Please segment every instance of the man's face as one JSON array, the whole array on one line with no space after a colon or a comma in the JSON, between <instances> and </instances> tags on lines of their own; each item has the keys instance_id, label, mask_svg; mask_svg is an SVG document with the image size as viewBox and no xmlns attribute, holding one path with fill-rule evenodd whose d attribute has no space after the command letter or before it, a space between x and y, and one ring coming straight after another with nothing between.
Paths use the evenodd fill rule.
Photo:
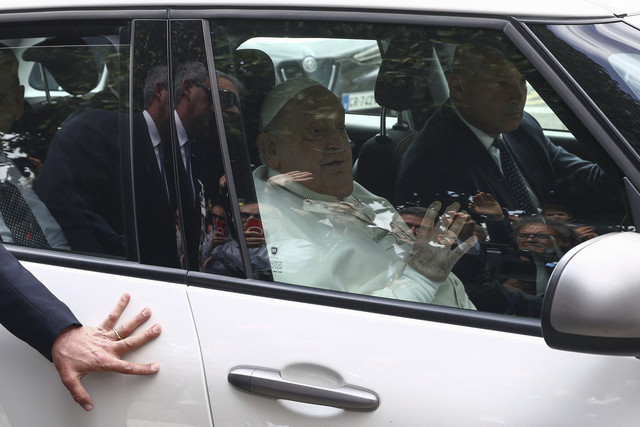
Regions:
<instances>
[{"instance_id":1,"label":"man's face","mask_svg":"<svg viewBox=\"0 0 640 427\"><path fill-rule=\"evenodd\" d=\"M240 115L240 112L238 103L240 98L236 87L229 79L219 76L217 81L219 90L222 93L219 93L220 100L223 112L224 122L230 122L235 117ZM235 100L235 103L231 102Z\"/></svg>"},{"instance_id":2,"label":"man's face","mask_svg":"<svg viewBox=\"0 0 640 427\"><path fill-rule=\"evenodd\" d=\"M522 250L528 250L540 253L544 252L545 249L554 248L554 242L557 238L554 234L553 228L545 224L537 223L532 224L528 224L519 228L517 237L518 247Z\"/></svg>"},{"instance_id":3,"label":"man's face","mask_svg":"<svg viewBox=\"0 0 640 427\"><path fill-rule=\"evenodd\" d=\"M4 55L0 55L0 132L5 133L9 132L13 123L22 116L23 110L23 104L24 88L21 86L15 86L15 76L11 75L10 69L6 63L2 61Z\"/></svg>"},{"instance_id":4,"label":"man's face","mask_svg":"<svg viewBox=\"0 0 640 427\"><path fill-rule=\"evenodd\" d=\"M485 54L484 59L476 66L474 71L451 75L449 81L452 98L459 113L471 124L487 134L495 138L502 133L510 132L517 129L522 118L527 92L526 81L521 73L507 60L495 52Z\"/></svg>"},{"instance_id":5,"label":"man's face","mask_svg":"<svg viewBox=\"0 0 640 427\"><path fill-rule=\"evenodd\" d=\"M549 210L545 210L543 213L544 217L547 218L555 219L564 222L570 221L571 217L567 212L559 210L555 210L551 209Z\"/></svg>"},{"instance_id":6,"label":"man's face","mask_svg":"<svg viewBox=\"0 0 640 427\"><path fill-rule=\"evenodd\" d=\"M257 203L250 203L243 205L239 208L241 215L243 225L246 229L247 222L252 218L259 219L260 215L259 208Z\"/></svg>"},{"instance_id":7,"label":"man's face","mask_svg":"<svg viewBox=\"0 0 640 427\"><path fill-rule=\"evenodd\" d=\"M404 213L405 214L401 214L401 216L404 221L414 234L416 234L417 230L420 228L423 218L416 215Z\"/></svg>"},{"instance_id":8,"label":"man's face","mask_svg":"<svg viewBox=\"0 0 640 427\"><path fill-rule=\"evenodd\" d=\"M213 109L209 77L207 77L201 82L192 82L181 98L178 108L180 118L190 138L194 138L206 134L213 114Z\"/></svg>"},{"instance_id":9,"label":"man's face","mask_svg":"<svg viewBox=\"0 0 640 427\"><path fill-rule=\"evenodd\" d=\"M274 144L275 152L265 157L270 167L284 173L293 171L312 172L313 180L302 182L306 187L318 193L344 198L352 193L353 188L351 147L345 128L345 118L344 109L335 95L323 87L317 86L302 91L302 98L290 101L285 106L279 115L283 124L279 132L280 136Z\"/></svg>"}]
</instances>

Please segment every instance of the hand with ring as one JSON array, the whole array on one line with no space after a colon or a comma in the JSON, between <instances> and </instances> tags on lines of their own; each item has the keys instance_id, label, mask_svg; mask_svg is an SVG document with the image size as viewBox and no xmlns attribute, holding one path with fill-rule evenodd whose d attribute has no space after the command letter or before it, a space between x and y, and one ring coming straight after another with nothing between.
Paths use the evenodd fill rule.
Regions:
<instances>
[{"instance_id":1,"label":"hand with ring","mask_svg":"<svg viewBox=\"0 0 640 427\"><path fill-rule=\"evenodd\" d=\"M413 252L408 261L410 266L425 276L436 281L444 281L457 261L472 247L476 244L477 238L472 236L452 250L452 246L455 242L460 231L469 215L457 212L460 206L457 202L447 207L436 223L436 218L442 204L437 201L430 205L417 232L417 236L413 248Z\"/></svg>"},{"instance_id":2,"label":"hand with ring","mask_svg":"<svg viewBox=\"0 0 640 427\"><path fill-rule=\"evenodd\" d=\"M116 306L101 324L96 327L84 326L80 327L71 326L62 331L55 340L51 350L53 362L65 386L71 393L75 401L88 411L93 410L93 400L80 381L87 373L97 371L111 371L125 374L142 375L156 374L159 369L159 363L137 364L120 359L123 354L138 348L159 336L161 332L160 324L155 324L141 334L131 335L135 330L149 319L151 315L151 309L145 308L131 319L121 324L116 328L116 324L131 298L127 293L120 298Z\"/></svg>"}]
</instances>

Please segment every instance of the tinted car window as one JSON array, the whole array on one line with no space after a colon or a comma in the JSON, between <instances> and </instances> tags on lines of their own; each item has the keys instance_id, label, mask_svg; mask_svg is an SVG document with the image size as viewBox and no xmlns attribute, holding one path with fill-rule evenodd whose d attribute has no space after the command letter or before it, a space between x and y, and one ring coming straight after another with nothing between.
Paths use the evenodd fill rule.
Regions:
<instances>
[{"instance_id":1,"label":"tinted car window","mask_svg":"<svg viewBox=\"0 0 640 427\"><path fill-rule=\"evenodd\" d=\"M628 141L637 151L640 143L637 130L639 125L640 95L638 83L638 73L640 49L637 42L638 29L621 22L616 23L581 25L531 25L532 29L576 80Z\"/></svg>"},{"instance_id":2,"label":"tinted car window","mask_svg":"<svg viewBox=\"0 0 640 427\"><path fill-rule=\"evenodd\" d=\"M246 192L240 197L258 202L265 244L259 260L270 267L273 280L298 285L530 317L539 316L547 281L558 260L580 241L630 226L621 185L621 175L594 140L526 58L500 32L450 28L400 27L289 21L253 21L250 27L235 21L211 21L216 66L241 81L242 127L226 131L238 137L230 144L246 146L247 157L237 159L234 176L245 177L250 163L256 193ZM362 91L364 80L378 105L402 112L403 126L385 130L393 148L391 162L354 156L346 113L357 116L362 113L343 100ZM392 182L393 191L381 198L375 185L350 183L343 166L358 160L358 170L368 167ZM281 102L274 102L268 91L285 81L292 87L303 85ZM472 215L463 224L450 227L458 236L445 232L453 219L444 207L466 210ZM424 243L448 248L444 254L453 265L452 274L436 252L421 249ZM445 222L439 234L431 231L425 215ZM310 59L319 46L331 46L316 64ZM342 73L348 64L357 64L352 74ZM526 103L529 110L544 123L522 111ZM315 107L333 112L324 117ZM323 97L329 90L338 101ZM504 144L501 150L495 140L497 135ZM293 97L295 108L284 106ZM423 264L415 261L428 252ZM324 89L306 89L316 83ZM369 58L360 64L353 58ZM325 165L335 168L328 175ZM469 249L458 261L456 255Z\"/></svg>"},{"instance_id":3,"label":"tinted car window","mask_svg":"<svg viewBox=\"0 0 640 427\"><path fill-rule=\"evenodd\" d=\"M11 28L5 28L2 40L4 56L13 58L17 66L15 76L3 75L11 95L3 100L4 113L18 105L18 113L10 116L2 129L6 170L27 202L28 210L16 196L11 208L18 221L28 228L25 238L14 238L24 232L7 223L3 241L31 246L56 248L121 257L127 257L125 209L121 196L122 180L121 148L128 145L128 123L119 115L128 109L128 41L120 36L126 32L126 24L96 24L71 28L45 24L29 31L20 27L20 34L29 34L30 38L11 38ZM112 137L108 142L101 138L107 128ZM13 221L5 211L4 218Z\"/></svg>"}]
</instances>

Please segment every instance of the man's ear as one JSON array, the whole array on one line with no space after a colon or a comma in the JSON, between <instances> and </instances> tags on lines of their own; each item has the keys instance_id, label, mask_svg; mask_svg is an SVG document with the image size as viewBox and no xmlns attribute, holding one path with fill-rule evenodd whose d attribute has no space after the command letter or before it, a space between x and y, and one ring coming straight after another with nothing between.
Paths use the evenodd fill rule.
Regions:
<instances>
[{"instance_id":1,"label":"man's ear","mask_svg":"<svg viewBox=\"0 0 640 427\"><path fill-rule=\"evenodd\" d=\"M166 90L165 85L160 82L156 82L154 86L154 96L160 98L163 90Z\"/></svg>"},{"instance_id":2,"label":"man's ear","mask_svg":"<svg viewBox=\"0 0 640 427\"><path fill-rule=\"evenodd\" d=\"M256 142L259 150L263 158L266 163L271 169L278 170L280 169L280 161L278 155L277 146L276 142L273 137L268 134L263 132L258 135Z\"/></svg>"},{"instance_id":3,"label":"man's ear","mask_svg":"<svg viewBox=\"0 0 640 427\"><path fill-rule=\"evenodd\" d=\"M23 85L19 85L16 91L16 106L17 106L15 119L16 121L20 119L23 115L24 113L24 97L25 89Z\"/></svg>"},{"instance_id":4,"label":"man's ear","mask_svg":"<svg viewBox=\"0 0 640 427\"><path fill-rule=\"evenodd\" d=\"M191 80L187 79L186 78L183 82L182 86L183 94L183 98L188 99L189 99L191 91L194 86Z\"/></svg>"}]
</instances>

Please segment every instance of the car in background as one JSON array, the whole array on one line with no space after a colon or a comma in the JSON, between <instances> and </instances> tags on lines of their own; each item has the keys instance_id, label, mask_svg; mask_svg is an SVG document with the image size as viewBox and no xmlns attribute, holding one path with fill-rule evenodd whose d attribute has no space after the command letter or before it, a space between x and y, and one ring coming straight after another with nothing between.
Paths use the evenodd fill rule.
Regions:
<instances>
[{"instance_id":1,"label":"car in background","mask_svg":"<svg viewBox=\"0 0 640 427\"><path fill-rule=\"evenodd\" d=\"M132 362L160 361L160 373L149 378L93 373L82 380L96 403L93 412L85 413L68 395L51 363L0 327L0 426L213 426L353 426L634 425L640 417L640 369L640 332L637 249L640 218L640 7L633 2L547 1L536 2L410 1L400 4L371 0L301 2L210 0L184 1L156 0L93 1L81 5L72 1L10 0L0 4L0 42L17 56L27 107L4 150L38 160L45 168L60 168L60 175L44 174L31 163L29 180L69 240L67 250L3 244L86 324L97 324L123 291L133 296L125 317L147 305L163 328L162 336L130 355ZM583 182L560 182L562 201L570 206L576 219L597 229L600 235L576 246L544 267L549 274L545 294L536 296L540 311L533 315L490 309L468 310L332 290L332 282L321 288L273 281L273 270L281 268L250 228L261 227L251 172L262 162L255 145L261 101L277 83L298 76L312 77L335 93L345 106L347 131L353 143L357 178L367 189L392 201L399 156L437 107L448 98L447 77L455 49L477 31L500 36L527 61L522 69L529 85L529 107L549 141L600 166L610 179L604 192L595 191ZM181 150L176 119L169 118L166 160L140 165L139 121L149 102L144 90L147 72L159 66L170 106L176 107L183 82L175 82L178 64L201 62L215 79L188 86L211 93L209 130L193 142L192 160L201 194L193 213L186 210L187 190L179 184ZM152 225L166 212L148 209L144 199L158 189L141 186L160 163L167 167L166 195L171 204L169 242L158 247ZM488 242L479 246L497 269L509 267L511 278L537 276L538 270L524 267L517 253ZM156 248L176 253L175 263L154 256ZM58 197L45 197L56 178L63 178ZM226 78L237 87L237 96L222 88ZM70 132L81 123L84 134ZM69 142L74 149L57 150ZM328 268L318 258L317 269Z\"/></svg>"}]
</instances>

